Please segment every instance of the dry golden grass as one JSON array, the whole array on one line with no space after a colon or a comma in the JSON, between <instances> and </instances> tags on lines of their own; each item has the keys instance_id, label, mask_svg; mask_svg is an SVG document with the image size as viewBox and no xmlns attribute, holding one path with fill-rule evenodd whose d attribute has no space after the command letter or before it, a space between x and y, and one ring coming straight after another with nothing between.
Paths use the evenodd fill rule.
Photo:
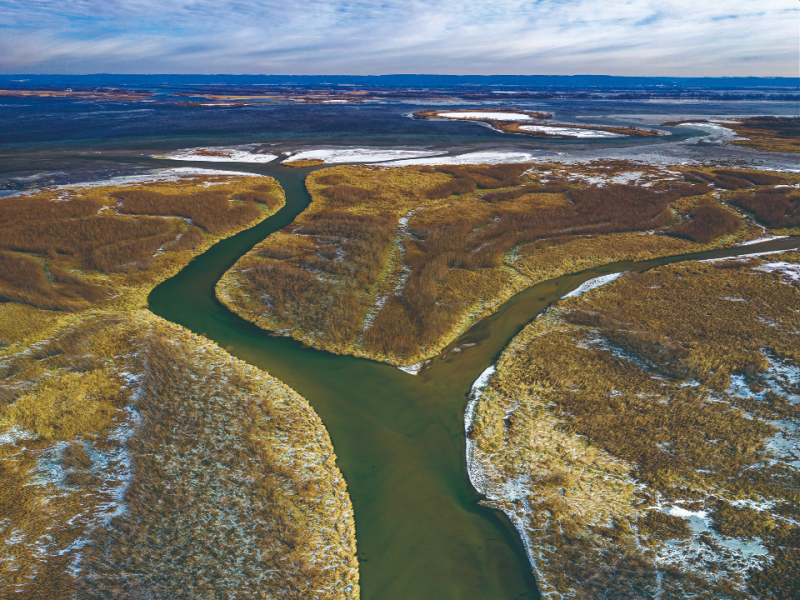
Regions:
<instances>
[{"instance_id":1,"label":"dry golden grass","mask_svg":"<svg viewBox=\"0 0 800 600\"><path fill-rule=\"evenodd\" d=\"M225 176L191 176L172 182L155 182L126 186L47 188L36 194L0 198L0 299L53 310L78 311L94 306L125 308L143 306L148 292L159 282L175 273L194 256L214 243L264 219L284 204L283 190L272 178Z\"/></svg>"},{"instance_id":2,"label":"dry golden grass","mask_svg":"<svg viewBox=\"0 0 800 600\"><path fill-rule=\"evenodd\" d=\"M40 383L31 393L20 398L7 410L7 420L46 440L70 440L77 436L97 434L106 431L112 423L114 414L127 399L122 395L120 383L112 379L107 372L97 370L86 373L68 373Z\"/></svg>"},{"instance_id":3,"label":"dry golden grass","mask_svg":"<svg viewBox=\"0 0 800 600\"><path fill-rule=\"evenodd\" d=\"M269 375L233 358L209 342L144 311L63 315L60 328L35 344L5 354L0 385L1 432L17 441L0 438L0 549L0 595L22 598L135 598L146 597L195 598L208 596L305 598L311 589L318 598L354 598L359 595L352 508L327 433L305 400Z\"/></svg>"},{"instance_id":4,"label":"dry golden grass","mask_svg":"<svg viewBox=\"0 0 800 600\"><path fill-rule=\"evenodd\" d=\"M731 143L748 147L763 151L774 152L800 152L800 118L774 117L755 117L740 120L730 126L739 136L747 138L746 140L736 140Z\"/></svg>"},{"instance_id":5,"label":"dry golden grass","mask_svg":"<svg viewBox=\"0 0 800 600\"><path fill-rule=\"evenodd\" d=\"M219 239L268 216L283 204L282 191L272 179L212 177L126 188L59 189L7 203L0 228L14 234L3 239L9 249L0 253L0 285L6 300L0 308L0 596L20 598L262 597L306 598L310 588L318 598L355 598L359 593L352 508L325 429L304 399L265 373L236 360L212 344L143 310L121 310L142 305L150 289ZM163 250L134 269L117 269L110 251L102 255L113 268L102 269L95 253L110 235L142 230L141 223L162 227L142 238L122 236L120 247L128 240L157 238ZM187 217L206 228L186 224L184 219L140 216L150 213ZM126 297L112 302L104 297L113 292ZM118 208L138 216L119 215Z\"/></svg>"},{"instance_id":6,"label":"dry golden grass","mask_svg":"<svg viewBox=\"0 0 800 600\"><path fill-rule=\"evenodd\" d=\"M535 565L544 591L561 591L567 598L595 598L604 590L616 590L614 598L662 596L724 598L792 598L797 587L799 528L783 514L798 503L796 469L768 443L779 429L797 427L797 382L779 375L787 369L800 369L798 344L800 289L786 278L756 269L766 260L744 259L666 266L641 274L631 274L578 298L565 299L526 328L503 352L492 380L478 400L469 436L475 448L471 458L484 464L488 504L515 516L518 528L531 532ZM690 531L687 520L659 511L660 505L710 513L714 535ZM721 543L731 537L764 545L769 556L747 560ZM513 480L529 490L517 501L506 492L505 482ZM746 500L768 502L757 510L730 504ZM732 376L750 386L746 395L731 386ZM800 264L800 253L787 253L778 260ZM694 548L704 548L715 557L696 560ZM684 548L678 558L668 558L667 548Z\"/></svg>"},{"instance_id":7,"label":"dry golden grass","mask_svg":"<svg viewBox=\"0 0 800 600\"><path fill-rule=\"evenodd\" d=\"M325 164L325 161L318 159L308 159L304 160L298 160L285 162L281 163L285 166L288 166L296 168L302 168L322 165Z\"/></svg>"},{"instance_id":8,"label":"dry golden grass","mask_svg":"<svg viewBox=\"0 0 800 600\"><path fill-rule=\"evenodd\" d=\"M492 313L504 300L540 280L619 260L640 260L724 246L755 236L763 230L711 195L714 178L735 176L727 171L696 170L700 183L690 183L662 168L619 161L603 161L579 165L540 165L526 173L529 165L410 167L335 167L310 174L307 184L314 201L294 224L271 236L238 262L217 285L218 297L231 309L267 330L280 331L313 346L399 364L411 364L434 355L478 319ZM647 186L618 184L599 187L590 182L632 172ZM750 180L793 181L797 177L742 171L739 178L750 187Z\"/></svg>"}]
</instances>

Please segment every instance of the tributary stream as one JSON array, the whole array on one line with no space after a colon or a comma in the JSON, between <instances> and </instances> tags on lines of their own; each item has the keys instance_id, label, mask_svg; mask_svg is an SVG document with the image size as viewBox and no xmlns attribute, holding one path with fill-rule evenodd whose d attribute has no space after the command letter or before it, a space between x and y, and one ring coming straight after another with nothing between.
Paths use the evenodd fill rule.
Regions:
<instances>
[{"instance_id":1,"label":"tributary stream","mask_svg":"<svg viewBox=\"0 0 800 600\"><path fill-rule=\"evenodd\" d=\"M267 220L216 245L152 291L148 306L156 314L206 336L235 356L270 373L306 397L328 429L353 502L363 600L497 600L515 598L538 598L538 591L520 539L504 515L477 505L481 498L471 487L465 467L465 442L462 417L471 383L494 361L509 341L542 310L588 279L612 272L644 270L680 260L729 256L799 246L796 239L635 263L618 263L550 280L532 287L508 300L494 315L478 323L447 349L472 342L459 353L445 352L417 377L381 363L314 350L287 338L272 336L230 312L214 298L214 285L237 259L268 235L288 225L311 201L303 183L309 169L240 166L245 170L275 177L286 191L286 206Z\"/></svg>"}]
</instances>

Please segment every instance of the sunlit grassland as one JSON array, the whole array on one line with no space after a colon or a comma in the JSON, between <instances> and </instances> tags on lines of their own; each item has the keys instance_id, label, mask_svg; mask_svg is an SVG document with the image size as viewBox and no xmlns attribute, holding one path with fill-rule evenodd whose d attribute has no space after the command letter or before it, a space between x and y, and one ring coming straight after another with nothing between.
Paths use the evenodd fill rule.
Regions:
<instances>
[{"instance_id":1,"label":"sunlit grassland","mask_svg":"<svg viewBox=\"0 0 800 600\"><path fill-rule=\"evenodd\" d=\"M283 192L274 180L262 177L205 176L121 186L80 186L49 188L37 192L0 199L0 299L50 309L71 311L87 309L91 306L136 308L146 305L146 294L159 282L176 273L193 257L214 243L266 218L284 204Z\"/></svg>"},{"instance_id":2,"label":"sunlit grassland","mask_svg":"<svg viewBox=\"0 0 800 600\"><path fill-rule=\"evenodd\" d=\"M719 187L720 177L735 178L706 169L683 172L619 161L604 161L582 165L510 165L414 167L341 166L313 172L306 181L313 203L293 224L266 239L238 262L217 285L217 296L231 309L265 329L288 335L316 347L408 366L433 356L476 321L492 313L504 300L539 281L614 261L647 259L732 245L764 231L753 219L720 200L730 189ZM736 181L758 193L777 182L795 182L796 175L741 172Z\"/></svg>"},{"instance_id":3,"label":"sunlit grassland","mask_svg":"<svg viewBox=\"0 0 800 600\"><path fill-rule=\"evenodd\" d=\"M474 448L471 458L483 471L488 504L507 512L530 541L529 551L544 594L572 598L618 597L795 598L798 591L798 471L790 447L796 444L800 401L799 288L789 272L766 272L762 267L771 260L800 266L800 254L795 252L766 257L664 266L642 274L628 274L580 297L564 299L521 332L501 355L496 372L477 400L469 437Z\"/></svg>"},{"instance_id":4,"label":"sunlit grassland","mask_svg":"<svg viewBox=\"0 0 800 600\"><path fill-rule=\"evenodd\" d=\"M0 258L0 435L0 596L17 598L202 597L227 596L305 598L312 589L316 598L357 598L358 576L351 504L325 428L304 399L266 373L237 360L207 340L144 311L148 292L214 243L266 218L285 203L282 189L273 178L206 176L122 186L58 188L0 200L2 247Z\"/></svg>"},{"instance_id":5,"label":"sunlit grassland","mask_svg":"<svg viewBox=\"0 0 800 600\"><path fill-rule=\"evenodd\" d=\"M800 152L800 118L796 117L753 117L740 120L736 123L730 125L738 135L747 139L732 141L733 144L770 152Z\"/></svg>"},{"instance_id":6,"label":"sunlit grassland","mask_svg":"<svg viewBox=\"0 0 800 600\"><path fill-rule=\"evenodd\" d=\"M347 598L359 595L352 508L327 433L305 400L271 376L232 357L212 343L143 310L65 315L58 331L23 350L3 356L0 410L4 433L0 447L0 513L4 518L0 531L0 577L2 594L22 598L66 598L150 597L191 598L222 594L303 598L312 589L322 598Z\"/></svg>"},{"instance_id":7,"label":"sunlit grassland","mask_svg":"<svg viewBox=\"0 0 800 600\"><path fill-rule=\"evenodd\" d=\"M325 164L325 161L318 159L307 159L305 160L298 160L285 162L281 163L286 166L297 168L303 168L322 165Z\"/></svg>"}]
</instances>

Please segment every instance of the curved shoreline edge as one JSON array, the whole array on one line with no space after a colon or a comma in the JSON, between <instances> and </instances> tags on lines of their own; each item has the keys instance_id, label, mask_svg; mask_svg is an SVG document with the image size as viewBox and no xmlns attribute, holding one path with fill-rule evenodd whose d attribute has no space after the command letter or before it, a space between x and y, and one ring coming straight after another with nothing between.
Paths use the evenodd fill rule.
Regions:
<instances>
[{"instance_id":1,"label":"curved shoreline edge","mask_svg":"<svg viewBox=\"0 0 800 600\"><path fill-rule=\"evenodd\" d=\"M492 501L508 501L519 497L519 489L507 493L506 486L514 487L515 481L506 482L506 477L502 474L491 475L495 466L479 451L473 428L479 403L485 389L491 383L500 363L508 353L514 353L514 344L523 339L525 330L548 311L548 306L531 319L528 325L508 342L496 360L482 372L472 385L463 414L466 468L470 482L474 489L486 499L481 504L503 512L515 528L523 544L531 567L536 576L543 598L559 598L564 596L548 581L547 575L538 568L535 546L524 518L526 511L513 510ZM796 251L800 248L800 237L775 237L771 239L738 246L721 256L721 251L713 252L716 256L709 258L703 258L712 252L696 253L691 258L683 259L672 257L664 266L695 262L714 262L737 258L758 257ZM585 280L559 299L564 299L578 296L612 282L627 273L642 273L663 265L653 265L641 270L636 270L636 263L628 263L618 270L606 271L602 275ZM758 251L777 239L788 243L788 247L763 251ZM759 245L758 250L748 251L748 245ZM526 505L527 500L523 499L521 504Z\"/></svg>"}]
</instances>

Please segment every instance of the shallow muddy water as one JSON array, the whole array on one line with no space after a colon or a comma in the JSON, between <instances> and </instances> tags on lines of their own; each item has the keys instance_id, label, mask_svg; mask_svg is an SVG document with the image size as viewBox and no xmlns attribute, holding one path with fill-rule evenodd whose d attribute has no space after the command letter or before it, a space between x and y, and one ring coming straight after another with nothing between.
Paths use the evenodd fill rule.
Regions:
<instances>
[{"instance_id":1,"label":"shallow muddy water","mask_svg":"<svg viewBox=\"0 0 800 600\"><path fill-rule=\"evenodd\" d=\"M246 170L276 177L286 191L287 205L269 220L218 244L154 290L148 299L152 312L202 334L240 358L271 373L307 398L327 426L353 501L361 576L362 596L365 600L495 600L509 598L539 598L522 543L503 514L478 506L479 496L470 486L465 467L465 446L462 415L471 383L491 364L516 333L550 304L586 280L607 273L646 269L677 260L720 257L800 245L797 239L638 263L619 263L543 282L509 299L496 314L475 325L416 377L388 365L309 349L288 338L273 337L228 311L214 296L214 284L238 258L271 233L289 224L311 202L303 182L308 170L295 170L278 166L250 167ZM467 343L475 344L453 354L449 349Z\"/></svg>"}]
</instances>

